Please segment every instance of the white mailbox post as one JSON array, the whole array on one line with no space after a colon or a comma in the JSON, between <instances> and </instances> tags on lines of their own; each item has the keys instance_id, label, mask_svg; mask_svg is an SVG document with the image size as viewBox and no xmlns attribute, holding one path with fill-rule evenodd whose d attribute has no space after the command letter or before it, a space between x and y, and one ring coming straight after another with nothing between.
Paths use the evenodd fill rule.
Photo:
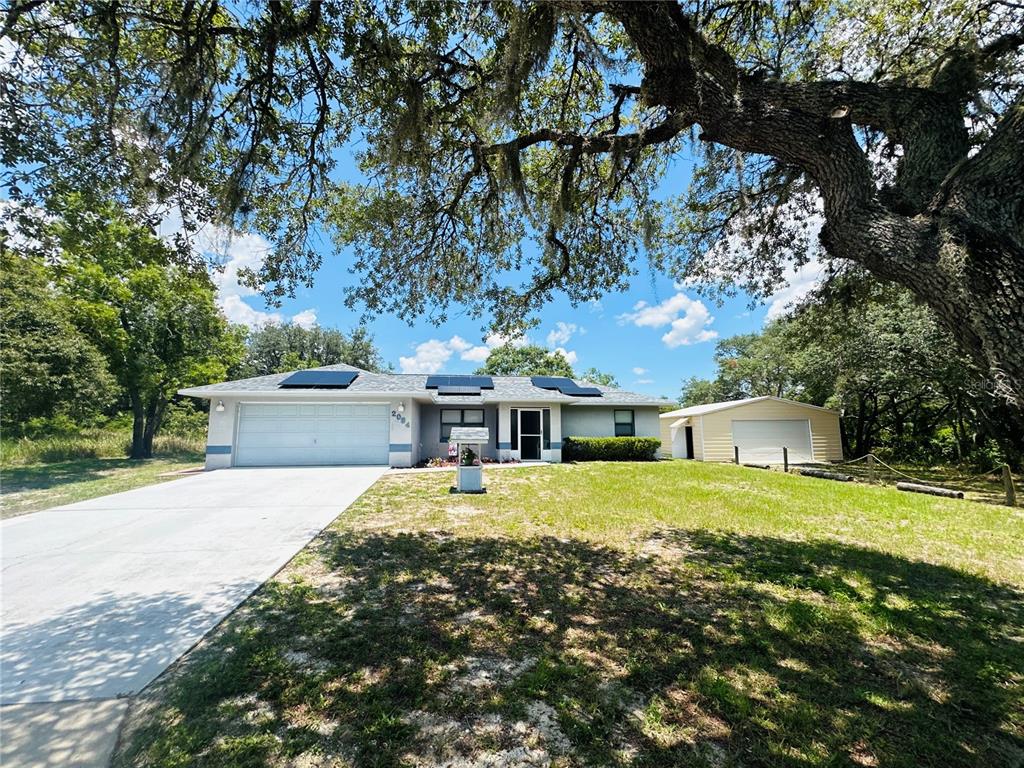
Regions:
<instances>
[{"instance_id":1,"label":"white mailbox post","mask_svg":"<svg viewBox=\"0 0 1024 768\"><path fill-rule=\"evenodd\" d=\"M485 427L453 427L449 439L449 445L456 445L457 467L457 481L454 491L461 493L481 493L485 492L482 481L482 446L489 444L489 430Z\"/></svg>"}]
</instances>

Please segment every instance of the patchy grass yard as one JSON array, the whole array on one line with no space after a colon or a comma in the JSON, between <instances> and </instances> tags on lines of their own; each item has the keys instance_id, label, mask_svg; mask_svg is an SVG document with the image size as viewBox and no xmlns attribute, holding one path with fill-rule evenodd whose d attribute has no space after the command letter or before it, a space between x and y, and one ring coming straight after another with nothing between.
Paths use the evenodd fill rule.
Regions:
<instances>
[{"instance_id":1,"label":"patchy grass yard","mask_svg":"<svg viewBox=\"0 0 1024 768\"><path fill-rule=\"evenodd\" d=\"M517 766L521 765L766 766L1011 766L1024 762L1024 576L1022 511L732 467L669 462L506 469L486 472L486 496L449 496L450 473L388 476L133 705L115 764L123 766Z\"/></svg>"},{"instance_id":2,"label":"patchy grass yard","mask_svg":"<svg viewBox=\"0 0 1024 768\"><path fill-rule=\"evenodd\" d=\"M7 466L0 469L0 517L6 518L135 488L175 478L160 476L174 471L203 466L203 455L190 453L142 461L133 461L121 458L91 458L49 463Z\"/></svg>"}]
</instances>

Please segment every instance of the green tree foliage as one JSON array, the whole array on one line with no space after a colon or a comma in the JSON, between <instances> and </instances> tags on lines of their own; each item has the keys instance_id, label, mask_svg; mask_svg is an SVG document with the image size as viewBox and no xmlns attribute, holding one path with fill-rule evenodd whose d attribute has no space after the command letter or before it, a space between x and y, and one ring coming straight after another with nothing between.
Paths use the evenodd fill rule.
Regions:
<instances>
[{"instance_id":1,"label":"green tree foliage","mask_svg":"<svg viewBox=\"0 0 1024 768\"><path fill-rule=\"evenodd\" d=\"M242 354L241 334L231 329L215 303L215 290L203 265L190 268L178 262L170 248L146 228L133 223L112 205L101 207L74 195L65 199L62 218L48 227L61 252L54 270L57 284L68 298L74 323L97 344L130 404L133 420L132 458L148 458L167 405L178 388L224 378L228 369Z\"/></svg>"},{"instance_id":2,"label":"green tree foliage","mask_svg":"<svg viewBox=\"0 0 1024 768\"><path fill-rule=\"evenodd\" d=\"M859 278L845 278L793 315L772 322L759 334L747 334L722 340L716 350L717 376L712 380L690 379L683 383L682 403L688 405L765 395L791 398L840 410L843 416L844 451L851 457L882 449L909 460L963 460L979 456L1000 432L977 406L979 395L968 364L930 310L916 302L906 291L879 286ZM855 306L834 292L838 290L857 293Z\"/></svg>"},{"instance_id":3,"label":"green tree foliage","mask_svg":"<svg viewBox=\"0 0 1024 768\"><path fill-rule=\"evenodd\" d=\"M818 255L837 266L852 263L906 288L928 305L967 356L1011 434L1024 435L1024 60L1024 10L1019 3L908 0L820 2L430 2L399 0L234 4L214 2L113 4L95 2L11 3L0 31L9 40L10 62L1 73L0 149L10 196L46 197L66 188L125 193L136 210L149 210L153 200L176 202L190 221L214 217L257 228L278 245L249 278L270 296L284 296L308 279L321 261L308 235L325 231L356 253L350 301L374 312L443 316L454 301L510 333L557 293L578 304L621 289L648 264L672 277L766 294L783 283L786 265ZM348 185L336 170L336 158L356 136L359 165L372 183ZM674 187L673 158L684 152L698 164L688 189Z\"/></svg>"},{"instance_id":4,"label":"green tree foliage","mask_svg":"<svg viewBox=\"0 0 1024 768\"><path fill-rule=\"evenodd\" d=\"M615 387L619 387L618 383L614 375L600 371L592 366L581 374L579 379L604 386Z\"/></svg>"},{"instance_id":5,"label":"green tree foliage","mask_svg":"<svg viewBox=\"0 0 1024 768\"><path fill-rule=\"evenodd\" d=\"M107 368L107 361L91 340L76 327L66 300L56 292L50 282L51 275L43 263L0 246L0 369L0 401L3 405L3 429L6 434L22 434L32 419L49 420L62 416L75 421L87 421L112 403L117 394L116 383Z\"/></svg>"},{"instance_id":6,"label":"green tree foliage","mask_svg":"<svg viewBox=\"0 0 1024 768\"><path fill-rule=\"evenodd\" d=\"M684 407L714 403L737 398L729 395L719 384L717 378L714 380L697 377L690 377L683 381L679 403Z\"/></svg>"},{"instance_id":7,"label":"green tree foliage","mask_svg":"<svg viewBox=\"0 0 1024 768\"><path fill-rule=\"evenodd\" d=\"M249 332L246 338L245 356L231 372L231 377L240 378L343 363L370 371L389 370L367 329L359 326L347 336L339 330L317 326L308 329L292 324L282 325L266 325Z\"/></svg>"},{"instance_id":8,"label":"green tree foliage","mask_svg":"<svg viewBox=\"0 0 1024 768\"><path fill-rule=\"evenodd\" d=\"M574 371L563 355L537 345L521 345L506 344L495 348L490 352L483 366L477 369L476 373L483 375L518 376L530 376L537 375L574 377Z\"/></svg>"}]
</instances>

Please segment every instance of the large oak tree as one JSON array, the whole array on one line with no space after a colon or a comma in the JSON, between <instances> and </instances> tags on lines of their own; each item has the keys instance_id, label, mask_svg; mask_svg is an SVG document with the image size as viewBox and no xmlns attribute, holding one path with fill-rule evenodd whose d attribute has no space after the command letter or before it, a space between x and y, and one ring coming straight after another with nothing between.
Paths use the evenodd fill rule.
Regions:
<instances>
[{"instance_id":1,"label":"large oak tree","mask_svg":"<svg viewBox=\"0 0 1024 768\"><path fill-rule=\"evenodd\" d=\"M831 265L854 264L906 288L934 310L975 365L1010 436L1024 442L1024 110L1021 99L1024 9L1014 0L732 2L423 2L395 0L222 5L214 0L143 2L13 1L0 32L12 40L1 75L0 139L9 193L41 197L67 186L129 191L142 210L159 201L182 205L186 222L216 215L270 235L278 247L249 278L273 298L308 280L320 258L310 239L326 232L357 254L349 300L372 311L442 316L451 302L467 305L508 333L558 291L579 303L620 288L648 263L671 276L764 294L779 286L789 262L810 259L819 243ZM336 174L337 154L354 146L368 183L352 186ZM676 177L674 158L693 155L698 165L688 189Z\"/></svg>"}]
</instances>

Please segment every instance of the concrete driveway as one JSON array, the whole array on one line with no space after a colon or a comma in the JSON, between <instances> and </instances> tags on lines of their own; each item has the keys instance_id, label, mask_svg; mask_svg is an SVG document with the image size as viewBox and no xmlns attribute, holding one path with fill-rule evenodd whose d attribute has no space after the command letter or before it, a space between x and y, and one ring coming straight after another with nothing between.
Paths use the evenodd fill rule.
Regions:
<instances>
[{"instance_id":1,"label":"concrete driveway","mask_svg":"<svg viewBox=\"0 0 1024 768\"><path fill-rule=\"evenodd\" d=\"M103 765L127 703L118 700L142 689L273 574L383 474L385 467L333 467L329 468L265 468L221 470L26 515L0 523L3 574L0 649L0 720L3 730L1 761L6 768L16 765ZM102 753L104 762L91 761Z\"/></svg>"}]
</instances>

